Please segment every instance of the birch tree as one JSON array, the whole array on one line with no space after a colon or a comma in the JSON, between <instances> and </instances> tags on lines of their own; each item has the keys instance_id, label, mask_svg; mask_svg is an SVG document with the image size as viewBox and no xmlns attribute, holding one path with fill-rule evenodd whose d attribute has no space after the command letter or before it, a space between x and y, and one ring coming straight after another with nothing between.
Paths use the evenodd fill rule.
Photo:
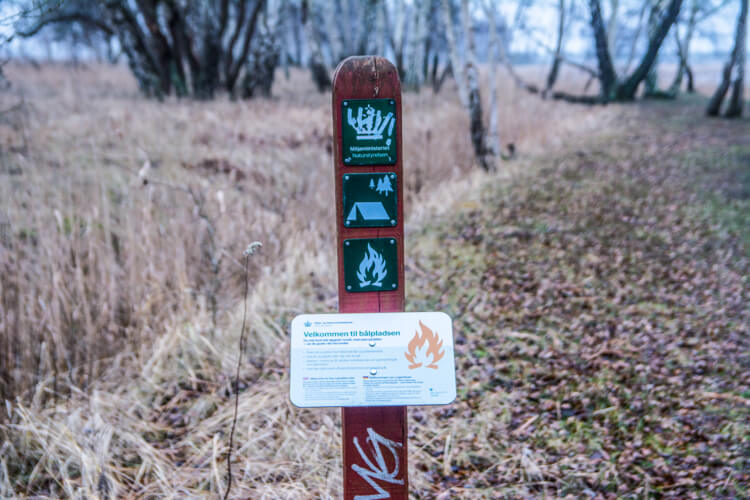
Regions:
<instances>
[{"instance_id":1,"label":"birch tree","mask_svg":"<svg viewBox=\"0 0 750 500\"><path fill-rule=\"evenodd\" d=\"M407 45L407 53L405 58L408 62L405 72L405 83L407 87L414 90L419 89L424 80L424 68L427 55L425 49L426 42L428 38L428 22L431 0L415 0L412 6L411 32L409 34Z\"/></svg>"},{"instance_id":2,"label":"birch tree","mask_svg":"<svg viewBox=\"0 0 750 500\"><path fill-rule=\"evenodd\" d=\"M722 72L722 80L709 102L706 112L709 116L716 116L720 114L722 103L727 93L731 88L731 95L724 116L729 118L740 117L743 112L743 98L747 35L748 0L739 0L740 8L736 23L734 47Z\"/></svg>"},{"instance_id":3,"label":"birch tree","mask_svg":"<svg viewBox=\"0 0 750 500\"><path fill-rule=\"evenodd\" d=\"M460 11L460 21L462 38L464 43L464 57L461 58L453 29L453 18L450 4L448 0L442 0L442 7L444 22L451 55L451 64L454 70L460 98L469 115L469 122L470 134L475 156L481 167L487 171L494 169L494 165L488 159L497 153L489 146L483 115L478 69L471 17L469 7L469 0L461 0Z\"/></svg>"},{"instance_id":4,"label":"birch tree","mask_svg":"<svg viewBox=\"0 0 750 500\"><path fill-rule=\"evenodd\" d=\"M554 50L553 61L547 76L545 89L542 94L542 97L546 97L555 85L559 72L562 55L563 42L565 33L566 21L566 9L565 0L558 0L558 25L555 49ZM614 4L617 5L617 0L614 0Z\"/></svg>"},{"instance_id":5,"label":"birch tree","mask_svg":"<svg viewBox=\"0 0 750 500\"><path fill-rule=\"evenodd\" d=\"M618 32L618 28L620 0L610 0L610 14L607 23L607 42L610 53L615 53L616 48L615 45L615 40Z\"/></svg>"},{"instance_id":6,"label":"birch tree","mask_svg":"<svg viewBox=\"0 0 750 500\"><path fill-rule=\"evenodd\" d=\"M716 14L733 0L708 1L710 0L691 0L690 8L685 23L685 32L683 36L680 35L680 23L676 23L674 31L675 43L677 47L677 53L679 60L679 66L669 90L670 93L677 94L684 78L687 77L686 90L691 93L694 92L694 86L693 73L690 63L690 51L691 45L694 35L700 24Z\"/></svg>"},{"instance_id":7,"label":"birch tree","mask_svg":"<svg viewBox=\"0 0 750 500\"><path fill-rule=\"evenodd\" d=\"M281 58L281 43L283 36L284 21L286 17L287 0L281 0L278 5L278 9L269 9L267 4L263 11L259 27L260 38L258 42L254 45L249 54L247 63L243 69L239 92L240 96L245 99L260 95L266 97L270 97L276 69L279 65Z\"/></svg>"},{"instance_id":8,"label":"birch tree","mask_svg":"<svg viewBox=\"0 0 750 500\"><path fill-rule=\"evenodd\" d=\"M670 0L666 6L655 13L654 28L650 30L646 50L637 66L630 74L623 76L618 75L614 65L614 59L609 47L607 28L603 18L600 0L589 0L589 5L591 24L594 35L595 49L598 65L598 78L600 85L600 93L599 100L604 102L633 100L640 85L646 77L655 61L664 40L669 30L679 14L683 0Z\"/></svg>"},{"instance_id":9,"label":"birch tree","mask_svg":"<svg viewBox=\"0 0 750 500\"><path fill-rule=\"evenodd\" d=\"M689 57L690 47L694 32L697 20L697 15L700 8L700 0L692 0L688 19L684 37L680 38L679 24L675 24L674 34L675 42L678 52L679 64L678 69L668 91L673 94L677 94L682 84L683 78L687 75L688 80L687 87L687 92L694 92L694 87L692 71L689 65Z\"/></svg>"},{"instance_id":10,"label":"birch tree","mask_svg":"<svg viewBox=\"0 0 750 500\"><path fill-rule=\"evenodd\" d=\"M393 27L391 31L390 43L394 53L395 62L401 79L405 78L404 69L404 54L406 37L407 11L404 0L395 0L393 19Z\"/></svg>"},{"instance_id":11,"label":"birch tree","mask_svg":"<svg viewBox=\"0 0 750 500\"><path fill-rule=\"evenodd\" d=\"M464 107L468 107L469 103L468 92L465 75L465 69L464 64L460 56L455 35L452 11L450 0L441 0L441 4L443 15L443 19L445 27L446 37L448 42L451 65L453 69L454 78L456 82L459 98Z\"/></svg>"},{"instance_id":12,"label":"birch tree","mask_svg":"<svg viewBox=\"0 0 750 500\"><path fill-rule=\"evenodd\" d=\"M345 34L346 29L342 24L340 19L341 5L340 0L331 0L326 3L326 28L333 65L335 65L345 57L346 52L345 45L346 47Z\"/></svg>"},{"instance_id":13,"label":"birch tree","mask_svg":"<svg viewBox=\"0 0 750 500\"><path fill-rule=\"evenodd\" d=\"M500 156L501 152L501 144L500 135L498 129L497 60L500 42L497 30L497 13L495 8L495 4L491 1L485 1L483 5L485 13L489 22L489 72L488 76L489 80L489 124L486 141L487 150L494 156Z\"/></svg>"},{"instance_id":14,"label":"birch tree","mask_svg":"<svg viewBox=\"0 0 750 500\"><path fill-rule=\"evenodd\" d=\"M535 42L538 46L551 54L552 59L548 70L544 87L524 80L514 67L507 52L506 45L502 39L498 41L500 60L518 87L523 89L530 93L539 95L543 98L547 98L592 104L600 101L598 98L585 95L575 95L564 92L553 90L558 77L561 66L565 64L590 75L592 80L599 76L597 71L582 63L569 59L564 53L565 34L569 28L569 20L572 16L575 6L575 2L568 0L557 0L557 28L554 46L550 46L539 39L533 29L525 24L525 9L531 3L527 1L520 3L514 17L513 30L522 30L529 40Z\"/></svg>"},{"instance_id":15,"label":"birch tree","mask_svg":"<svg viewBox=\"0 0 750 500\"><path fill-rule=\"evenodd\" d=\"M332 84L328 69L324 61L321 48L321 44L317 28L318 22L316 15L315 0L303 0L302 9L302 20L308 45L309 53L309 59L308 63L313 80L319 92L323 92L330 88Z\"/></svg>"},{"instance_id":16,"label":"birch tree","mask_svg":"<svg viewBox=\"0 0 750 500\"><path fill-rule=\"evenodd\" d=\"M672 97L674 96L660 90L658 86L658 69L660 57L658 50L644 80L644 97L655 98L661 98ZM658 27L659 14L663 7L664 0L650 0L650 5L648 21L648 31L649 37L653 37Z\"/></svg>"},{"instance_id":17,"label":"birch tree","mask_svg":"<svg viewBox=\"0 0 750 500\"><path fill-rule=\"evenodd\" d=\"M377 38L382 34L377 31L377 13L380 7L381 0L361 0L360 4L361 10L361 18L359 27L359 39L357 47L357 53L361 55L369 55L376 53L377 42Z\"/></svg>"}]
</instances>

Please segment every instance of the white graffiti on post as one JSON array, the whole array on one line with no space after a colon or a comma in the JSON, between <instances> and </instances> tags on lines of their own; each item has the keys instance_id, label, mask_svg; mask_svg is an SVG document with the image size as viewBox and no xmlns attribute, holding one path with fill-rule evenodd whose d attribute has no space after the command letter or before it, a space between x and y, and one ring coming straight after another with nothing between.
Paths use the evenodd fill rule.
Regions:
<instances>
[{"instance_id":1,"label":"white graffiti on post","mask_svg":"<svg viewBox=\"0 0 750 500\"><path fill-rule=\"evenodd\" d=\"M375 481L377 480L392 484L396 484L403 485L405 480L396 478L399 474L399 459L397 448L402 448L403 444L388 439L380 435L371 428L367 428L368 438L365 440L370 443L372 448L375 463L371 460L360 446L357 437L353 437L353 442L361 457L370 469L352 463L352 469L356 472L369 484L374 488L377 493L369 495L356 495L353 500L382 500L391 498L390 493L384 489ZM388 449L392 455L394 463L393 470L389 470L381 445Z\"/></svg>"}]
</instances>

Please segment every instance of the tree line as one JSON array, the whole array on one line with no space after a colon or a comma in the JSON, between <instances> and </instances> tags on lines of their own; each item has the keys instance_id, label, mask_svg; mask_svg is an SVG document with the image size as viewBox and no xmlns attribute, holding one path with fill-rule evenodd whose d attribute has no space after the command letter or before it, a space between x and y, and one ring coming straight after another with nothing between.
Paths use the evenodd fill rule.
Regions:
<instances>
[{"instance_id":1,"label":"tree line","mask_svg":"<svg viewBox=\"0 0 750 500\"><path fill-rule=\"evenodd\" d=\"M208 100L221 91L239 99L270 94L276 70L305 65L320 92L331 86L330 72L341 60L352 55L377 54L388 56L397 67L406 90L418 90L426 86L438 93L448 77L455 79L460 99L469 114L472 140L478 161L485 169L491 166L490 158L513 153L501 150L496 118L498 101L496 75L501 68L508 72L520 87L544 99L554 99L592 105L643 98L674 98L684 85L687 92L694 91L691 44L710 19L736 11L733 46L721 73L721 81L705 110L709 115L742 116L747 37L748 0L201 0L14 0L18 14L14 25L16 36L33 37L45 30L53 30L57 39L82 41L106 50L108 58L124 58L144 94L160 98L171 95ZM543 83L526 81L516 69L509 50L515 39L533 44L535 52L544 53L548 66ZM656 76L668 40L675 49L678 68L671 85L660 89ZM579 94L555 89L561 67L567 66L586 75L588 82ZM485 124L479 79L479 61L488 63L490 122ZM573 36L585 37L590 47L588 59L577 58L565 48ZM555 19L553 32L533 21L541 15Z\"/></svg>"}]
</instances>

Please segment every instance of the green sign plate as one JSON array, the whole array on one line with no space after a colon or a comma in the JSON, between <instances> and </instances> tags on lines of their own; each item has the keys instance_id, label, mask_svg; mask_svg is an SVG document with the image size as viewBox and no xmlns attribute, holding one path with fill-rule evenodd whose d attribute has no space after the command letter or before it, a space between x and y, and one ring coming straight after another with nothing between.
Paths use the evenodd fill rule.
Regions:
<instances>
[{"instance_id":1,"label":"green sign plate","mask_svg":"<svg viewBox=\"0 0 750 500\"><path fill-rule=\"evenodd\" d=\"M344 174L343 179L343 208L344 226L349 227L389 227L397 225L397 191L396 187L397 177L395 173L387 172L385 173L370 173Z\"/></svg>"},{"instance_id":2,"label":"green sign plate","mask_svg":"<svg viewBox=\"0 0 750 500\"><path fill-rule=\"evenodd\" d=\"M396 163L397 151L396 108L395 99L351 99L342 101L342 136L343 160L345 165L392 165Z\"/></svg>"},{"instance_id":3,"label":"green sign plate","mask_svg":"<svg viewBox=\"0 0 750 500\"><path fill-rule=\"evenodd\" d=\"M348 292L367 292L396 290L398 286L398 274L397 243L394 238L368 238L364 239L348 239L344 241L343 254L345 287Z\"/></svg>"}]
</instances>

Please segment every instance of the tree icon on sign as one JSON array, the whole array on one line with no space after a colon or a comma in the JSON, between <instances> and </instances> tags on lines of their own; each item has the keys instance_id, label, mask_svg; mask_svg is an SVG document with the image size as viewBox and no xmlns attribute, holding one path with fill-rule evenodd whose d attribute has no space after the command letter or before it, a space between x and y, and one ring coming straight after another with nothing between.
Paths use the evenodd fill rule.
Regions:
<instances>
[{"instance_id":1,"label":"tree icon on sign","mask_svg":"<svg viewBox=\"0 0 750 500\"><path fill-rule=\"evenodd\" d=\"M384 195L387 197L390 192L393 192L393 190L390 179L387 174L380 179L379 178L376 190L379 194Z\"/></svg>"}]
</instances>

